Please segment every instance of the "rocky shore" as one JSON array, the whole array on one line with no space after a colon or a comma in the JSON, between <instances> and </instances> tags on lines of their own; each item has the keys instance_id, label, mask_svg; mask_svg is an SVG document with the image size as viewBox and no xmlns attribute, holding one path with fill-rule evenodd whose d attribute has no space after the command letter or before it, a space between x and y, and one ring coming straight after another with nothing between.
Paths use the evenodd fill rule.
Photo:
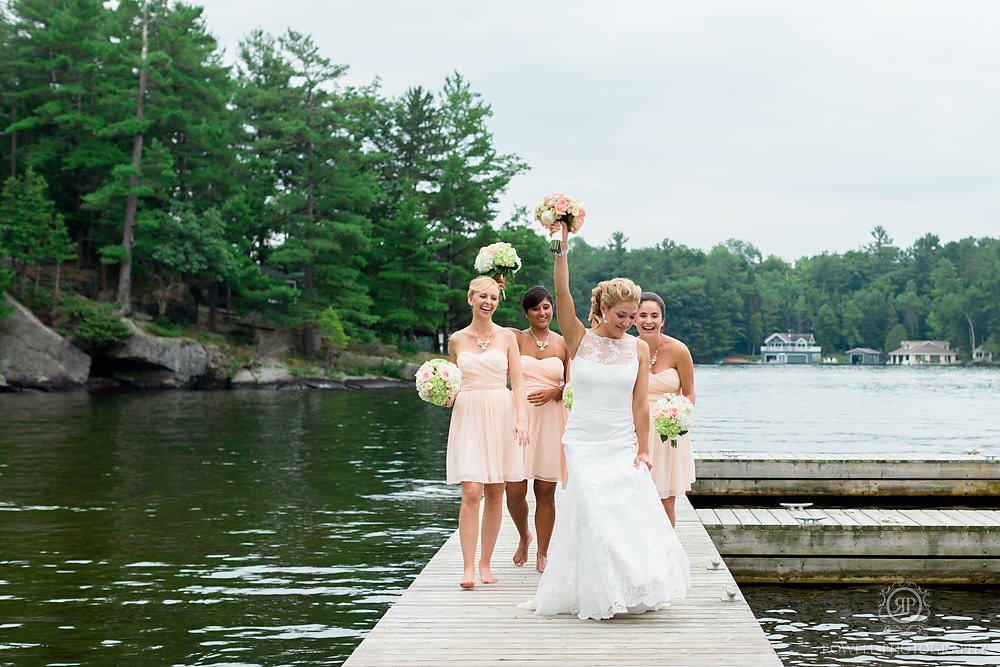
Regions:
<instances>
[{"instance_id":1,"label":"rocky shore","mask_svg":"<svg viewBox=\"0 0 1000 667\"><path fill-rule=\"evenodd\" d=\"M407 380L366 374L354 376L348 370L329 376L324 368L295 366L271 356L252 354L221 344L199 342L191 338L156 336L146 331L133 320L124 320L133 333L125 344L105 349L84 351L39 320L31 311L8 295L3 295L12 313L0 322L0 391L52 391L97 390L117 388L156 389L344 389L377 388L409 384ZM388 358L345 353L348 367L377 367L381 364L399 364ZM400 375L412 379L417 367L416 363L400 366Z\"/></svg>"}]
</instances>

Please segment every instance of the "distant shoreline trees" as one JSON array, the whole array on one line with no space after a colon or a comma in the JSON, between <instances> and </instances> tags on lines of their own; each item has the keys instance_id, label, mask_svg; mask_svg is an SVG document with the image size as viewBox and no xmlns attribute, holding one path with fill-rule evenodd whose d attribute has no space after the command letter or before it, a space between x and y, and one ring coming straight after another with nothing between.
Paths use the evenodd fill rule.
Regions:
<instances>
[{"instance_id":1,"label":"distant shoreline trees","mask_svg":"<svg viewBox=\"0 0 1000 667\"><path fill-rule=\"evenodd\" d=\"M528 285L552 281L546 242L523 208L496 229L498 201L512 179L528 167L518 156L500 151L489 128L491 107L457 71L437 91L415 86L397 97L385 97L376 84L349 87L343 80L347 67L331 61L308 36L291 30L276 36L255 30L240 43L236 65L228 66L198 7L168 0L123 0L113 7L98 0L52 3L41 0L14 0L0 14L0 165L0 288L52 285L49 308L58 306L60 281L79 293L159 317L218 329L237 317L298 329L305 354L373 339L402 344L443 340L468 319L465 291L477 248L501 239L515 244L524 261L497 321L519 321L518 299ZM904 338L947 338L965 353L980 343L1000 353L1000 238L969 239L943 244L932 234L901 250L877 227L869 244L856 251L803 258L793 263L762 255L752 244L732 239L705 252L665 240L652 248L628 249L626 236L617 232L604 247L574 239L573 293L583 310L595 281L624 274L665 298L670 332L687 342L698 359L707 360L733 353L753 354L767 332L811 329L824 349L840 351L856 345L884 349Z\"/></svg>"}]
</instances>

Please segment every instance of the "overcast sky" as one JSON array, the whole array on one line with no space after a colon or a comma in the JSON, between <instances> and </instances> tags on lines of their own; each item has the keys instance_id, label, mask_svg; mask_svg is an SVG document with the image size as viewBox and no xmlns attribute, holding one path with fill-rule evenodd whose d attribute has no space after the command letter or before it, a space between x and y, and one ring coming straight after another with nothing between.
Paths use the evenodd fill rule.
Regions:
<instances>
[{"instance_id":1,"label":"overcast sky","mask_svg":"<svg viewBox=\"0 0 1000 667\"><path fill-rule=\"evenodd\" d=\"M989 1L750 1L507 0L487 3L464 0L398 0L312 1L204 0L208 27L232 55L240 38L256 26L278 35L288 27L311 35L331 61L351 66L347 82L361 84L380 77L385 94L396 95L416 84L438 90L448 72L458 69L493 108L492 126L499 151L519 154L532 169L512 182L498 217L508 219L515 203L533 207L547 191L562 190L579 197L589 213L581 235L594 245L604 244L615 229L625 232L631 247L650 246L665 239L704 249L732 237L787 259L857 248L870 240L870 229L881 224L901 247L928 232L947 239L1000 235L1000 3Z\"/></svg>"}]
</instances>

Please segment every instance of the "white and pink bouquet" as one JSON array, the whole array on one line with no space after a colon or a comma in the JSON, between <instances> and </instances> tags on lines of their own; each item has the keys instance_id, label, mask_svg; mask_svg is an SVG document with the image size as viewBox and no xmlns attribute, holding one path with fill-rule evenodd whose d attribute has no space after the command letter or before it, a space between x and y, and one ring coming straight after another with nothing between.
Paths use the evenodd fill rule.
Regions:
<instances>
[{"instance_id":1,"label":"white and pink bouquet","mask_svg":"<svg viewBox=\"0 0 1000 667\"><path fill-rule=\"evenodd\" d=\"M534 214L535 219L553 235L555 232L554 225L558 223L566 226L570 233L577 233L584 223L586 211L575 198L564 193L549 193L535 209ZM555 239L550 242L550 251L555 252L561 252L561 240Z\"/></svg>"},{"instance_id":2,"label":"white and pink bouquet","mask_svg":"<svg viewBox=\"0 0 1000 667\"><path fill-rule=\"evenodd\" d=\"M671 394L653 403L650 414L655 430L663 442L670 440L671 446L677 447L677 437L688 433L693 420L694 406L687 397L677 394Z\"/></svg>"},{"instance_id":3,"label":"white and pink bouquet","mask_svg":"<svg viewBox=\"0 0 1000 667\"><path fill-rule=\"evenodd\" d=\"M514 247L508 242L497 242L480 249L476 257L474 265L476 270L483 274L514 274L521 268L522 263Z\"/></svg>"},{"instance_id":4,"label":"white and pink bouquet","mask_svg":"<svg viewBox=\"0 0 1000 667\"><path fill-rule=\"evenodd\" d=\"M573 395L571 386L568 382L563 389L562 397L562 401L567 410L571 410L573 403Z\"/></svg>"},{"instance_id":5,"label":"white and pink bouquet","mask_svg":"<svg viewBox=\"0 0 1000 667\"><path fill-rule=\"evenodd\" d=\"M422 364L416 374L416 388L421 399L436 406L444 406L456 396L460 389L461 381L461 372L456 365L445 359L432 359Z\"/></svg>"}]
</instances>

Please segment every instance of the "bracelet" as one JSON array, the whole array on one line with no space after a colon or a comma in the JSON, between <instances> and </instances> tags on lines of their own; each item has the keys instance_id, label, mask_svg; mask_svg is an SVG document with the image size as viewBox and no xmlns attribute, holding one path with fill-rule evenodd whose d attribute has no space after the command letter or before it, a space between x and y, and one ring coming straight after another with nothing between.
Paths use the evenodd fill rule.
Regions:
<instances>
[{"instance_id":1,"label":"bracelet","mask_svg":"<svg viewBox=\"0 0 1000 667\"><path fill-rule=\"evenodd\" d=\"M568 248L566 250L553 253L555 257L563 257L567 256L570 252Z\"/></svg>"}]
</instances>

